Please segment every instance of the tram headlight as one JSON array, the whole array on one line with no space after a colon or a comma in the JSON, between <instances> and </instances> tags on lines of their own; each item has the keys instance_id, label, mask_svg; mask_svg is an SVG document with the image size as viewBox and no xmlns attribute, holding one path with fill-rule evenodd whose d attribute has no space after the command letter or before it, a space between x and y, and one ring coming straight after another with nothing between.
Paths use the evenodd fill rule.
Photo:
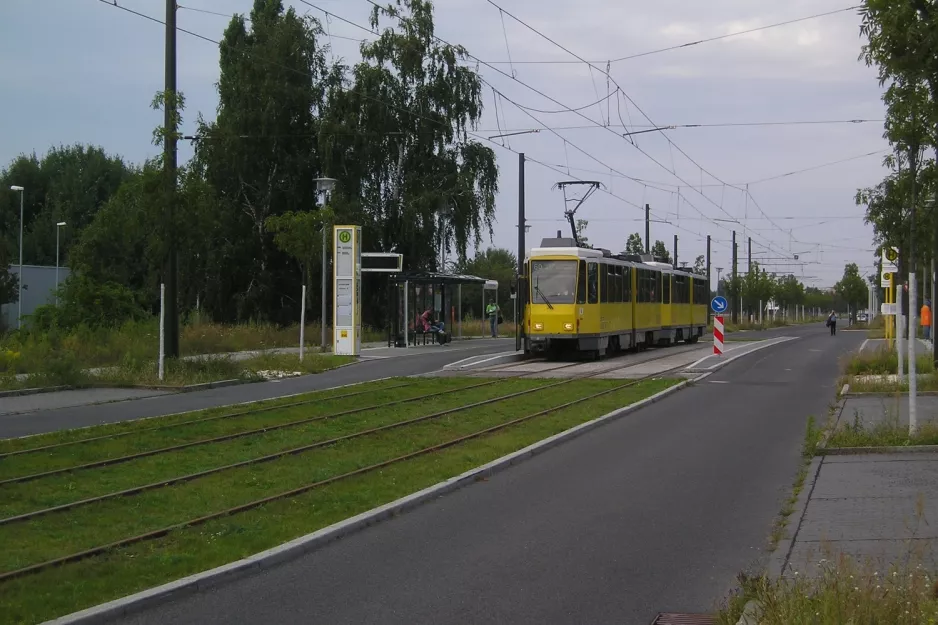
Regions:
<instances>
[{"instance_id":1,"label":"tram headlight","mask_svg":"<svg viewBox=\"0 0 938 625\"><path fill-rule=\"evenodd\" d=\"M575 324L567 322L569 323L564 323L563 328L564 326L564 330L569 331L573 331L574 327L574 325Z\"/></svg>"},{"instance_id":2,"label":"tram headlight","mask_svg":"<svg viewBox=\"0 0 938 625\"><path fill-rule=\"evenodd\" d=\"M544 324L540 322L536 322L534 325L535 330L543 330L544 328Z\"/></svg>"}]
</instances>

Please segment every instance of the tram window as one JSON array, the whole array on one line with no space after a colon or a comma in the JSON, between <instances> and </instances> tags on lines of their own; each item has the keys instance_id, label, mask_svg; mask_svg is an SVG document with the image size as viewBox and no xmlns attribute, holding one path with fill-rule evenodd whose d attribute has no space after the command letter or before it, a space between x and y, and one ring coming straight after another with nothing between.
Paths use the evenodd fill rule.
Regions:
<instances>
[{"instance_id":1,"label":"tram window","mask_svg":"<svg viewBox=\"0 0 938 625\"><path fill-rule=\"evenodd\" d=\"M552 304L572 304L574 300L576 269L575 260L540 260L536 259L531 262L531 302L537 304L544 304L548 301Z\"/></svg>"},{"instance_id":2,"label":"tram window","mask_svg":"<svg viewBox=\"0 0 938 625\"><path fill-rule=\"evenodd\" d=\"M615 284L616 288L615 293L615 301L619 303L623 302L623 267L615 267L615 276L616 274Z\"/></svg>"},{"instance_id":3,"label":"tram window","mask_svg":"<svg viewBox=\"0 0 938 625\"><path fill-rule=\"evenodd\" d=\"M600 301L600 302L605 303L609 302L609 295L610 291L608 282L609 278L608 266L600 263L599 268Z\"/></svg>"},{"instance_id":4,"label":"tram window","mask_svg":"<svg viewBox=\"0 0 938 625\"><path fill-rule=\"evenodd\" d=\"M577 304L586 304L586 264L583 260L578 261L577 284L577 295L576 300Z\"/></svg>"},{"instance_id":5,"label":"tram window","mask_svg":"<svg viewBox=\"0 0 938 625\"><path fill-rule=\"evenodd\" d=\"M628 267L623 267L622 270L623 278L622 282L623 286L623 296L622 301L627 303L632 301L631 276L631 269Z\"/></svg>"},{"instance_id":6,"label":"tram window","mask_svg":"<svg viewBox=\"0 0 938 625\"><path fill-rule=\"evenodd\" d=\"M668 274L663 274L663 278L662 283L663 287L662 290L662 303L667 304L671 304L671 289L672 283L671 276Z\"/></svg>"},{"instance_id":7,"label":"tram window","mask_svg":"<svg viewBox=\"0 0 938 625\"><path fill-rule=\"evenodd\" d=\"M587 268L587 304L593 304L598 303L599 297L599 289L598 285L599 275L597 263L589 262Z\"/></svg>"}]
</instances>

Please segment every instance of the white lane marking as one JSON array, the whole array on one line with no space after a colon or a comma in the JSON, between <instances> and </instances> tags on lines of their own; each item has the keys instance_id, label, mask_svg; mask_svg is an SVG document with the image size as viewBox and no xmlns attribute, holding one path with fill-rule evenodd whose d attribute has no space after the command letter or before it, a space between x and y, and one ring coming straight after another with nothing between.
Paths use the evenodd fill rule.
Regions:
<instances>
[{"instance_id":1,"label":"white lane marking","mask_svg":"<svg viewBox=\"0 0 938 625\"><path fill-rule=\"evenodd\" d=\"M712 380L708 382L714 384L728 384L729 382L730 381L716 380Z\"/></svg>"},{"instance_id":2,"label":"white lane marking","mask_svg":"<svg viewBox=\"0 0 938 625\"><path fill-rule=\"evenodd\" d=\"M466 358L444 365L443 369L447 368L454 367L463 363L474 359L479 357L481 355L473 355Z\"/></svg>"},{"instance_id":3,"label":"white lane marking","mask_svg":"<svg viewBox=\"0 0 938 625\"><path fill-rule=\"evenodd\" d=\"M871 340L869 339L865 339L861 346L859 350L859 353L862 353Z\"/></svg>"},{"instance_id":4,"label":"white lane marking","mask_svg":"<svg viewBox=\"0 0 938 625\"><path fill-rule=\"evenodd\" d=\"M492 356L488 358L474 362L469 365L465 365L460 368L465 368L469 366L477 366L482 364L488 362L508 357L509 356L515 355L519 352L511 351L513 352L506 352Z\"/></svg>"},{"instance_id":5,"label":"white lane marking","mask_svg":"<svg viewBox=\"0 0 938 625\"><path fill-rule=\"evenodd\" d=\"M793 340L799 337L781 337L777 339L769 339L758 344L753 348L724 360L720 360L715 364L704 369L710 371L715 370L715 369L745 356L769 347ZM687 368L694 368L695 363Z\"/></svg>"}]
</instances>

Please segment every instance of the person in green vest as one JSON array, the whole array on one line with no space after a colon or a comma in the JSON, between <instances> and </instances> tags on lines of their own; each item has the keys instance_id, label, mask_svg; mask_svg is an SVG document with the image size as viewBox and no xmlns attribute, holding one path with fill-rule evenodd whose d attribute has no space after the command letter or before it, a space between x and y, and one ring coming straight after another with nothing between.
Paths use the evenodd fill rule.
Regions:
<instances>
[{"instance_id":1,"label":"person in green vest","mask_svg":"<svg viewBox=\"0 0 938 625\"><path fill-rule=\"evenodd\" d=\"M497 331L498 315L500 311L498 305L491 299L486 307L485 312L490 321L491 333L492 338L497 338Z\"/></svg>"}]
</instances>

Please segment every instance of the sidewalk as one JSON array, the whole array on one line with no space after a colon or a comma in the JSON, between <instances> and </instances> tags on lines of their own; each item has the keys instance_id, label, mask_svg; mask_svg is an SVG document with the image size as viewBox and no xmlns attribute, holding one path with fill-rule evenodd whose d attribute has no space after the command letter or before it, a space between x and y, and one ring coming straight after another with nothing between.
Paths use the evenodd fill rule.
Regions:
<instances>
[{"instance_id":1,"label":"sidewalk","mask_svg":"<svg viewBox=\"0 0 938 625\"><path fill-rule=\"evenodd\" d=\"M872 453L867 449L834 448L823 450L812 461L785 537L772 557L768 575L773 577L817 574L822 561L833 561L841 554L851 557L859 564L871 564L877 571L885 571L893 564L903 566L910 562L938 570L938 446L901 448L881 448ZM837 423L838 427L855 425L869 429L885 422L908 427L908 401L904 396L846 397ZM938 396L919 397L918 420L920 424L938 422Z\"/></svg>"},{"instance_id":2,"label":"sidewalk","mask_svg":"<svg viewBox=\"0 0 938 625\"><path fill-rule=\"evenodd\" d=\"M938 450L919 453L884 453L849 455L830 455L814 459L801 498L803 502L796 510L789 532L795 538L782 542L774 555L770 576L816 575L823 560L831 561L843 553L861 564L869 562L879 571L887 571L891 564L904 564L910 560L938 570Z\"/></svg>"}]
</instances>

